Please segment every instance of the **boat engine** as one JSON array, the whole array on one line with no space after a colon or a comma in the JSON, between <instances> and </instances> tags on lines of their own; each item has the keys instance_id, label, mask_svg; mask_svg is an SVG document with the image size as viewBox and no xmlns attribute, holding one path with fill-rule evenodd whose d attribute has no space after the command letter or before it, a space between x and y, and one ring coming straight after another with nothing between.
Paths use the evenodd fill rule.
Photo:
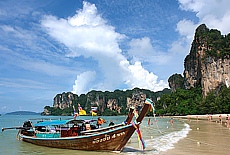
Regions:
<instances>
[{"instance_id":1,"label":"boat engine","mask_svg":"<svg viewBox=\"0 0 230 155\"><path fill-rule=\"evenodd\" d=\"M28 136L34 136L35 134L34 129L33 131L33 127L31 121L25 121L23 124L23 128L21 129L21 133Z\"/></svg>"}]
</instances>

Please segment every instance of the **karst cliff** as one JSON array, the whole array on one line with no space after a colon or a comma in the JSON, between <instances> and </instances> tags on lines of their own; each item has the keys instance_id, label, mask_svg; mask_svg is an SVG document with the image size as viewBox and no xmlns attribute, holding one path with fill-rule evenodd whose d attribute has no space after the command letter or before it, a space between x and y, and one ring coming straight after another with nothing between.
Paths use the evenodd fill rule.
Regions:
<instances>
[{"instance_id":1,"label":"karst cliff","mask_svg":"<svg viewBox=\"0 0 230 155\"><path fill-rule=\"evenodd\" d=\"M221 35L220 31L211 29L210 31L205 24L201 24L196 30L193 42L191 48L190 53L186 57L184 61L184 85L186 89L193 87L201 87L203 95L206 96L209 91L213 90L218 92L219 88L224 85L229 86L230 82L230 34L226 35Z\"/></svg>"}]
</instances>

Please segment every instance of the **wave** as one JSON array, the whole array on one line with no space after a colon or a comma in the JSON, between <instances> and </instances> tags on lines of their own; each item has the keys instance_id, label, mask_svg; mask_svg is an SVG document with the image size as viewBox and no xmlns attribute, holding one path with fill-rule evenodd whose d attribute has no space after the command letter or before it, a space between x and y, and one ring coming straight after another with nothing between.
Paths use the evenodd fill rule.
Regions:
<instances>
[{"instance_id":1,"label":"wave","mask_svg":"<svg viewBox=\"0 0 230 155\"><path fill-rule=\"evenodd\" d=\"M147 145L147 146L146 150L142 151L143 150L135 150L135 149L130 147L123 150L123 153L128 154L158 154L162 152L164 152L170 149L173 149L175 144L180 140L186 137L187 137L187 135L191 129L189 125L185 123L183 128L181 130L172 132L171 133L165 134L155 138L146 140L145 141Z\"/></svg>"}]
</instances>

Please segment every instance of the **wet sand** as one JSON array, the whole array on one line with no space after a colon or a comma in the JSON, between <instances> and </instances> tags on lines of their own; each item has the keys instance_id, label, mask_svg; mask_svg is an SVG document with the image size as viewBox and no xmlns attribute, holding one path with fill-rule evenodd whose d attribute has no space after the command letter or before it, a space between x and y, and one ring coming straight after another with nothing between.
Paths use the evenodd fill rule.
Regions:
<instances>
[{"instance_id":1,"label":"wet sand","mask_svg":"<svg viewBox=\"0 0 230 155\"><path fill-rule=\"evenodd\" d=\"M159 153L162 155L192 155L190 154L197 155L229 155L230 153L230 129L225 126L225 117L224 117L222 125L221 123L220 125L218 116L213 117L212 121L207 121L207 117L205 116L199 116L197 121L196 116L190 116L190 120L186 117L175 118L175 119L179 119L190 125L191 131L188 133L187 137L181 140L176 144L174 149L171 149L166 152Z\"/></svg>"}]
</instances>

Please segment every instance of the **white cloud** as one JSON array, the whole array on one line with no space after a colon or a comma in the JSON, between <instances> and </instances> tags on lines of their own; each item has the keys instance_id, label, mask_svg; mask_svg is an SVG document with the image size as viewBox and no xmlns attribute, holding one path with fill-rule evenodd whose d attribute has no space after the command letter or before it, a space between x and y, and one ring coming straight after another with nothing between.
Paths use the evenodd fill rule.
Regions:
<instances>
[{"instance_id":1,"label":"white cloud","mask_svg":"<svg viewBox=\"0 0 230 155\"><path fill-rule=\"evenodd\" d=\"M180 35L186 37L186 39L190 44L192 41L194 36L194 32L196 31L194 31L198 25L196 24L194 24L194 22L190 20L184 20L186 19L182 20L177 23L177 27L176 29L179 33Z\"/></svg>"},{"instance_id":2,"label":"white cloud","mask_svg":"<svg viewBox=\"0 0 230 155\"><path fill-rule=\"evenodd\" d=\"M45 16L41 23L42 25L51 36L69 48L71 52L66 54L66 56L73 57L82 56L86 58L91 58L97 61L98 65L101 74L97 74L91 71L96 66L92 66L92 68L87 70L78 76L73 87L73 92L84 93L92 89L105 90L112 90L116 89L120 85L126 83L129 88L138 87L144 88L148 88L154 90L159 90L165 88L166 84L162 81L158 82L157 80L157 76L143 68L140 63L136 62L134 65L130 65L126 58L122 55L122 51L119 47L119 43L127 36L117 33L114 27L110 25L97 13L97 9L95 5L87 2L83 2L83 9L78 11L73 17L68 17L68 19L58 19L53 16ZM135 48L134 46L133 54L137 54L137 50L146 50L146 56L151 54L153 48L149 40L144 38L144 39L137 40L140 46Z\"/></svg>"},{"instance_id":3,"label":"white cloud","mask_svg":"<svg viewBox=\"0 0 230 155\"><path fill-rule=\"evenodd\" d=\"M178 0L180 3L180 8L183 10L189 11L198 12L198 10L200 10L205 4L203 0L196 1L192 0Z\"/></svg>"},{"instance_id":4,"label":"white cloud","mask_svg":"<svg viewBox=\"0 0 230 155\"><path fill-rule=\"evenodd\" d=\"M179 33L180 37L176 41L172 42L171 47L169 50L169 54L170 52L172 56L170 57L172 58L171 61L178 61L178 59L181 59L181 64L183 64L183 62L185 55L189 53L191 46L192 41L193 41L195 30L198 25L199 24L195 24L193 21L184 19L177 23L176 31Z\"/></svg>"},{"instance_id":5,"label":"white cloud","mask_svg":"<svg viewBox=\"0 0 230 155\"><path fill-rule=\"evenodd\" d=\"M128 62L123 62L124 67L126 65L127 65L130 75L128 76L126 76L126 84L130 86L132 88L137 87L146 89L150 89L154 91L158 91L168 87L167 83L166 83L163 81L157 82L158 76L155 75L151 72L149 72L142 67L140 62L136 61L135 64L131 65L127 64L127 63Z\"/></svg>"},{"instance_id":6,"label":"white cloud","mask_svg":"<svg viewBox=\"0 0 230 155\"><path fill-rule=\"evenodd\" d=\"M151 42L150 38L146 37L139 39L132 39L129 45L130 45L130 50L129 48L128 53L133 59L137 61L147 62L151 62L161 64L166 64L164 63L168 62L170 56L165 53L161 51L158 51L158 48L153 46L151 43Z\"/></svg>"},{"instance_id":7,"label":"white cloud","mask_svg":"<svg viewBox=\"0 0 230 155\"><path fill-rule=\"evenodd\" d=\"M73 91L71 92L78 94L83 94L87 93L87 92L89 88L88 88L92 81L93 82L95 80L96 72L92 71L88 71L83 73L79 75L78 75L75 81L75 85L73 85Z\"/></svg>"},{"instance_id":8,"label":"white cloud","mask_svg":"<svg viewBox=\"0 0 230 155\"><path fill-rule=\"evenodd\" d=\"M224 34L226 34L230 32L230 9L229 11L230 1L228 0L209 0L208 2L205 0L193 1L195 0L179 0L180 6L183 10L195 12L199 20L198 24L200 24L205 23L209 29L219 29Z\"/></svg>"},{"instance_id":9,"label":"white cloud","mask_svg":"<svg viewBox=\"0 0 230 155\"><path fill-rule=\"evenodd\" d=\"M97 15L97 9L95 5L94 4L86 3L88 2L83 2L84 8L83 6L83 10L77 11L77 14L72 17L70 17L68 21L71 24L69 25L78 26L94 26L103 25L107 22L102 18L100 17L102 16Z\"/></svg>"}]
</instances>

